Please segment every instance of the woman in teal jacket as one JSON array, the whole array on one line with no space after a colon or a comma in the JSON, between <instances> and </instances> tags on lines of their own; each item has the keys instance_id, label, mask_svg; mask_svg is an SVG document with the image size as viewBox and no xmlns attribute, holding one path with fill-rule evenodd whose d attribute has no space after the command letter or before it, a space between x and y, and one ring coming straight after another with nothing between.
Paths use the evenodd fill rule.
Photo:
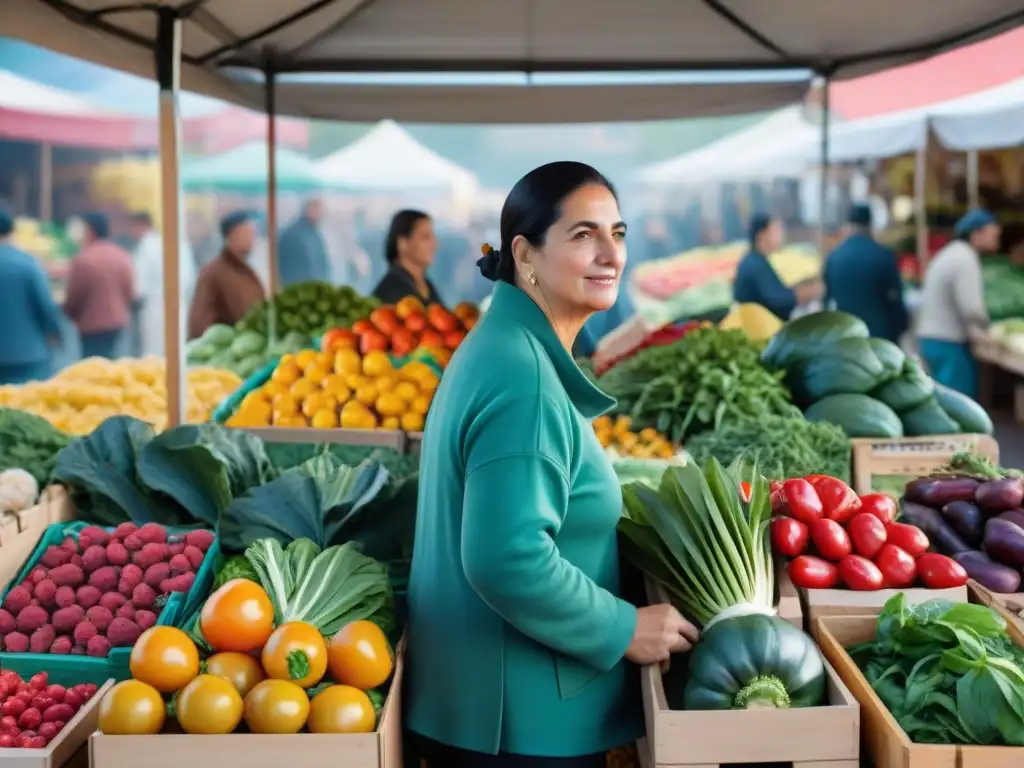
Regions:
<instances>
[{"instance_id":1,"label":"woman in teal jacket","mask_svg":"<svg viewBox=\"0 0 1024 768\"><path fill-rule=\"evenodd\" d=\"M422 449L418 512L410 582L405 723L431 768L510 767L590 768L604 765L603 752L638 738L644 732L634 665L655 663L691 646L697 631L668 605L637 608L621 598L616 532L622 497L617 479L589 423L615 404L578 369L569 350L587 318L614 305L625 260L625 229L612 185L597 171L581 163L559 162L537 168L515 184L501 211L501 251L490 250L479 263L483 275L497 282L491 305L449 363L430 409Z\"/></svg>"}]
</instances>

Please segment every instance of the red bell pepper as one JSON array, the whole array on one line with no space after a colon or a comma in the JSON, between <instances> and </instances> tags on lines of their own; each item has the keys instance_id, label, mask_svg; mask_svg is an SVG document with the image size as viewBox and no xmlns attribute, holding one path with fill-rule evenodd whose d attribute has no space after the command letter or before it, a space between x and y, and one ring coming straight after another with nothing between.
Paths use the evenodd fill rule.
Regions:
<instances>
[{"instance_id":1,"label":"red bell pepper","mask_svg":"<svg viewBox=\"0 0 1024 768\"><path fill-rule=\"evenodd\" d=\"M834 477L821 477L814 482L813 486L822 504L825 517L844 524L856 514L861 509L861 501L855 492L844 482Z\"/></svg>"},{"instance_id":2,"label":"red bell pepper","mask_svg":"<svg viewBox=\"0 0 1024 768\"><path fill-rule=\"evenodd\" d=\"M804 479L797 478L786 480L783 484L783 491L790 516L808 525L823 517L824 512L822 502L812 485Z\"/></svg>"}]
</instances>

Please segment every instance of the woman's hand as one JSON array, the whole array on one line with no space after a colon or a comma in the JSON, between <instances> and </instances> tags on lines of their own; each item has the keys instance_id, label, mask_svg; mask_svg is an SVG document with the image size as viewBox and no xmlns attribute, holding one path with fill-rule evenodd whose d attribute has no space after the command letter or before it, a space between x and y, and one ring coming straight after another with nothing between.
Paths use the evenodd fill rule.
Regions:
<instances>
[{"instance_id":1,"label":"woman's hand","mask_svg":"<svg viewBox=\"0 0 1024 768\"><path fill-rule=\"evenodd\" d=\"M625 653L625 658L638 665L648 665L665 661L674 653L688 651L699 638L699 631L668 603L639 608L637 614L637 623L633 638Z\"/></svg>"}]
</instances>

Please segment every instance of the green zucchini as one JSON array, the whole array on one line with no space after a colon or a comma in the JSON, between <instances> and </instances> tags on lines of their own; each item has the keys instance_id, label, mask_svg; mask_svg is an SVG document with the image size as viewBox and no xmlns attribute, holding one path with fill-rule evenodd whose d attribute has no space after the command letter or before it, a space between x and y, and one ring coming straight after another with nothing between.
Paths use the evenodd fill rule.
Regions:
<instances>
[{"instance_id":1,"label":"green zucchini","mask_svg":"<svg viewBox=\"0 0 1024 768\"><path fill-rule=\"evenodd\" d=\"M814 358L819 352L827 350L832 344L843 339L853 338L866 339L870 336L865 323L855 316L835 311L824 311L797 318L787 323L771 340L762 354L762 362L771 368L786 369Z\"/></svg>"},{"instance_id":2,"label":"green zucchini","mask_svg":"<svg viewBox=\"0 0 1024 768\"><path fill-rule=\"evenodd\" d=\"M912 358L906 358L900 377L886 383L871 393L874 398L881 401L899 414L907 412L920 405L931 397L935 390L935 383L924 371L920 364Z\"/></svg>"},{"instance_id":3,"label":"green zucchini","mask_svg":"<svg viewBox=\"0 0 1024 768\"><path fill-rule=\"evenodd\" d=\"M864 394L877 387L885 375L883 363L876 357L868 339L847 338L837 341L811 359L793 367L788 371L785 382L791 391L796 402L801 405L809 404L831 395L847 393Z\"/></svg>"},{"instance_id":4,"label":"green zucchini","mask_svg":"<svg viewBox=\"0 0 1024 768\"><path fill-rule=\"evenodd\" d=\"M807 420L814 422L825 421L838 425L851 437L899 438L903 436L904 428L899 416L885 404L866 395L858 394L840 394L826 397L807 408L804 415Z\"/></svg>"},{"instance_id":5,"label":"green zucchini","mask_svg":"<svg viewBox=\"0 0 1024 768\"><path fill-rule=\"evenodd\" d=\"M809 636L790 623L775 616L753 614L724 619L712 625L692 651L689 667L689 677L683 693L684 708L688 710L713 710L812 707L822 703L825 690L825 672L821 654Z\"/></svg>"},{"instance_id":6,"label":"green zucchini","mask_svg":"<svg viewBox=\"0 0 1024 768\"><path fill-rule=\"evenodd\" d=\"M955 421L964 433L992 435L994 428L991 419L983 407L968 396L944 386L936 383L934 395L936 401L951 419Z\"/></svg>"},{"instance_id":7,"label":"green zucchini","mask_svg":"<svg viewBox=\"0 0 1024 768\"><path fill-rule=\"evenodd\" d=\"M962 432L960 425L946 413L933 396L917 407L901 416L904 432L907 436L924 436L956 434Z\"/></svg>"}]
</instances>

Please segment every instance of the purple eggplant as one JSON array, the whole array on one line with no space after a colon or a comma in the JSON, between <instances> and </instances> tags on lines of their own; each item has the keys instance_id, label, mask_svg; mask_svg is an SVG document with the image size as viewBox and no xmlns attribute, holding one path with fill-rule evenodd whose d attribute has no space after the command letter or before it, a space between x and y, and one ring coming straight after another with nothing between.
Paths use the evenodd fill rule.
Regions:
<instances>
[{"instance_id":1,"label":"purple eggplant","mask_svg":"<svg viewBox=\"0 0 1024 768\"><path fill-rule=\"evenodd\" d=\"M916 526L925 533L935 550L943 554L953 555L973 549L954 528L943 519L942 515L931 508L918 503L902 499L900 520Z\"/></svg>"},{"instance_id":2,"label":"purple eggplant","mask_svg":"<svg viewBox=\"0 0 1024 768\"><path fill-rule=\"evenodd\" d=\"M1004 594L1014 593L1018 591L1021 583L1021 572L1015 569L993 561L985 552L972 550L955 555L954 559L963 567L970 577L991 591Z\"/></svg>"},{"instance_id":3,"label":"purple eggplant","mask_svg":"<svg viewBox=\"0 0 1024 768\"><path fill-rule=\"evenodd\" d=\"M984 531L985 519L979 507L971 502L965 501L956 501L946 504L941 510L941 514L944 520L972 546L979 546L982 540Z\"/></svg>"},{"instance_id":4,"label":"purple eggplant","mask_svg":"<svg viewBox=\"0 0 1024 768\"><path fill-rule=\"evenodd\" d=\"M1024 529L1024 510L1020 509L1014 509L1002 513L997 516L998 519L1006 520Z\"/></svg>"},{"instance_id":5,"label":"purple eggplant","mask_svg":"<svg viewBox=\"0 0 1024 768\"><path fill-rule=\"evenodd\" d=\"M1018 569L1024 566L1024 529L1007 520L998 518L990 518L986 524L983 544L985 552L994 560Z\"/></svg>"},{"instance_id":6,"label":"purple eggplant","mask_svg":"<svg viewBox=\"0 0 1024 768\"><path fill-rule=\"evenodd\" d=\"M991 480L980 484L975 493L975 502L982 508L991 512L1000 512L1020 507L1024 499L1024 483L1018 478L1004 478L996 480Z\"/></svg>"},{"instance_id":7,"label":"purple eggplant","mask_svg":"<svg viewBox=\"0 0 1024 768\"><path fill-rule=\"evenodd\" d=\"M906 486L905 497L910 501L937 509L955 501L975 501L975 494L980 484L977 480L968 478L930 477L925 477L913 481Z\"/></svg>"}]
</instances>

